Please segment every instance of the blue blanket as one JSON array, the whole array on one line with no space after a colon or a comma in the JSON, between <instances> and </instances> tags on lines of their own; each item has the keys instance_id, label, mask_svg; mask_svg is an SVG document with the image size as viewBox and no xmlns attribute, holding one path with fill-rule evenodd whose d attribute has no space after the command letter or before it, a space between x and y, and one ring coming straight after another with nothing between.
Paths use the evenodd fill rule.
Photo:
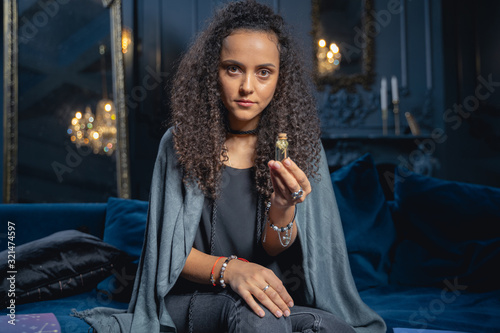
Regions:
<instances>
[{"instance_id":1,"label":"blue blanket","mask_svg":"<svg viewBox=\"0 0 500 333\"><path fill-rule=\"evenodd\" d=\"M360 292L362 299L384 319L389 328L388 332L392 332L391 328L402 327L418 329L423 333L425 329L446 330L453 330L470 333L500 333L500 290L482 293L471 293L461 289L460 285L456 284L454 289L446 289L422 287L418 288L409 288L405 286L391 285L368 289ZM453 286L455 281L450 281Z\"/></svg>"},{"instance_id":2,"label":"blue blanket","mask_svg":"<svg viewBox=\"0 0 500 333\"><path fill-rule=\"evenodd\" d=\"M110 306L119 309L125 309L128 307L128 303L113 301L106 298L105 295L99 294L94 288L92 291L85 293L59 299L23 304L16 306L16 315L24 314L47 313L53 313L56 317L61 327L61 332L65 333L76 332L87 332L90 326L79 318L72 316L72 310L81 311L89 307L104 306ZM0 315L5 316L10 312L6 309L0 310ZM1 327L0 331L4 332Z\"/></svg>"}]
</instances>

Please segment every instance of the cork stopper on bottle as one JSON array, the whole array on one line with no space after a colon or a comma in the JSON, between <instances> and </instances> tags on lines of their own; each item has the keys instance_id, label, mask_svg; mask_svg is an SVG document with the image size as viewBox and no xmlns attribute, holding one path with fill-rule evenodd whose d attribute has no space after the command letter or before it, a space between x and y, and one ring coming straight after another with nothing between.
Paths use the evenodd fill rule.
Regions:
<instances>
[{"instance_id":1,"label":"cork stopper on bottle","mask_svg":"<svg viewBox=\"0 0 500 333\"><path fill-rule=\"evenodd\" d=\"M278 139L285 139L286 141L287 137L287 134L285 133L279 133L278 135Z\"/></svg>"}]
</instances>

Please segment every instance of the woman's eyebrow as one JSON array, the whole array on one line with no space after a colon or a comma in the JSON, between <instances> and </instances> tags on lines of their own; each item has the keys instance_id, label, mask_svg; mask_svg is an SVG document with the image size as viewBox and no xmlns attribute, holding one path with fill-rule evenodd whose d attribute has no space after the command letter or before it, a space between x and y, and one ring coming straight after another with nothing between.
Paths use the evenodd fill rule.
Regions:
<instances>
[{"instance_id":1,"label":"woman's eyebrow","mask_svg":"<svg viewBox=\"0 0 500 333\"><path fill-rule=\"evenodd\" d=\"M226 64L228 63L237 65L241 67L245 67L246 66L242 63L235 60L229 59L225 60L222 60L221 63ZM272 63L265 63L263 64L257 65L257 67L272 67L276 68L276 66Z\"/></svg>"}]
</instances>

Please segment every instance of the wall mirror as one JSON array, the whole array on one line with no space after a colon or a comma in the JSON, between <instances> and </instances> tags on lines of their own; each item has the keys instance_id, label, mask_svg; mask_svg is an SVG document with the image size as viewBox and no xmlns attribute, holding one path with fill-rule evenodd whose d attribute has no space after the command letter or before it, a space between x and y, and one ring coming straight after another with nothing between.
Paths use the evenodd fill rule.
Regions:
<instances>
[{"instance_id":1,"label":"wall mirror","mask_svg":"<svg viewBox=\"0 0 500 333\"><path fill-rule=\"evenodd\" d=\"M356 85L360 85L369 90L374 78L374 38L377 33L377 27L374 23L373 12L373 0L312 0L312 8L314 64L314 79L319 89L324 89L328 84L333 92L343 88L353 92Z\"/></svg>"},{"instance_id":2,"label":"wall mirror","mask_svg":"<svg viewBox=\"0 0 500 333\"><path fill-rule=\"evenodd\" d=\"M124 74L122 49L121 0L81 0L77 1L61 0L46 1L24 0L4 0L4 111L3 202L104 202L110 196L129 197L128 143L124 87Z\"/></svg>"}]
</instances>

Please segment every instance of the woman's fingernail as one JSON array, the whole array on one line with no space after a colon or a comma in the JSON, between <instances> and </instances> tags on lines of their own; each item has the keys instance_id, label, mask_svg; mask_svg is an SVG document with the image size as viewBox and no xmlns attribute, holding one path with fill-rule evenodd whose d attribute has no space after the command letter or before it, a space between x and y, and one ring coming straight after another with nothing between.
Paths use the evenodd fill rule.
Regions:
<instances>
[{"instance_id":1,"label":"woman's fingernail","mask_svg":"<svg viewBox=\"0 0 500 333\"><path fill-rule=\"evenodd\" d=\"M265 314L263 310L260 310L258 313L258 314L261 318L265 316Z\"/></svg>"},{"instance_id":2,"label":"woman's fingernail","mask_svg":"<svg viewBox=\"0 0 500 333\"><path fill-rule=\"evenodd\" d=\"M287 317L291 316L290 315L290 311L288 310L287 310L284 312L284 316Z\"/></svg>"},{"instance_id":3,"label":"woman's fingernail","mask_svg":"<svg viewBox=\"0 0 500 333\"><path fill-rule=\"evenodd\" d=\"M277 318L280 318L282 316L282 312L279 310L275 312L277 313L275 314Z\"/></svg>"},{"instance_id":4,"label":"woman's fingernail","mask_svg":"<svg viewBox=\"0 0 500 333\"><path fill-rule=\"evenodd\" d=\"M293 301L290 301L288 304L289 307L293 307L294 305Z\"/></svg>"},{"instance_id":5,"label":"woman's fingernail","mask_svg":"<svg viewBox=\"0 0 500 333\"><path fill-rule=\"evenodd\" d=\"M291 164L291 162L289 158L288 158L284 160L283 163L285 166L289 167Z\"/></svg>"}]
</instances>

